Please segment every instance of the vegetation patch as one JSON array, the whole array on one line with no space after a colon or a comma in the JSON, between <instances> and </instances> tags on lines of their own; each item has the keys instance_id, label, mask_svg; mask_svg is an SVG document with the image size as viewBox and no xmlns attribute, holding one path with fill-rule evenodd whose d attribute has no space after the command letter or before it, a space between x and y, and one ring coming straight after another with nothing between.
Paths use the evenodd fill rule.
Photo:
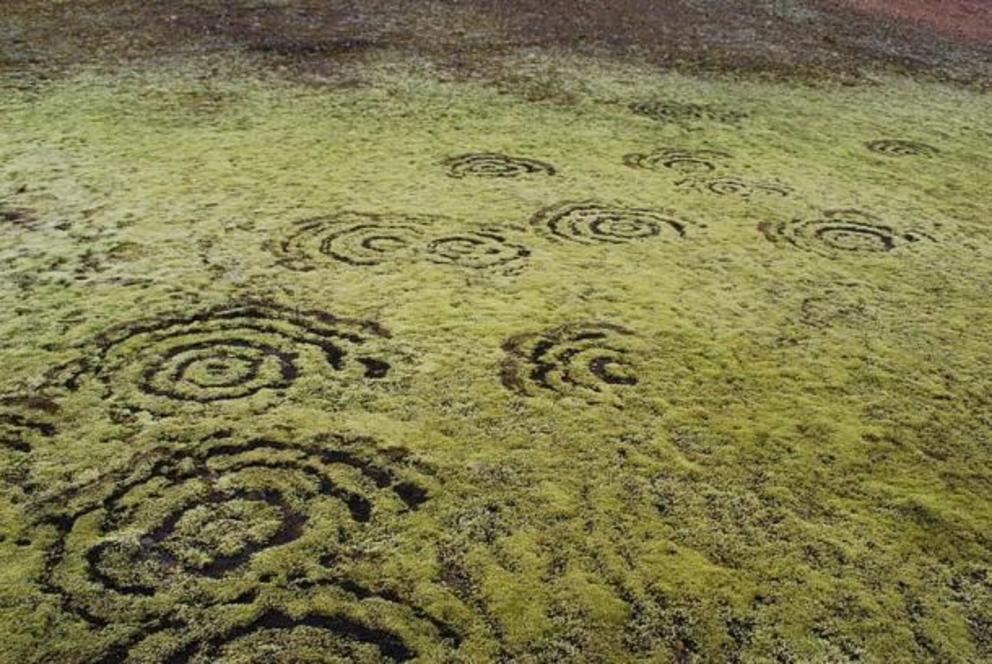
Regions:
<instances>
[{"instance_id":1,"label":"vegetation patch","mask_svg":"<svg viewBox=\"0 0 992 664\"><path fill-rule=\"evenodd\" d=\"M638 7L652 26L674 6L706 8L694 2L569 5L603 19L588 43L557 51L510 41L472 62L441 65L450 43L429 44L431 58L404 48L409 23L356 21L351 38L335 30L326 3L208 3L130 8L165 20L188 51L146 49L168 42L107 43L119 59L37 80L0 75L0 201L31 219L0 222L0 661L157 664L176 662L977 662L989 660L992 623L990 461L992 234L986 221L992 159L989 99L977 88L876 72L871 86L658 71L658 51L600 47L617 30L616 6ZM544 29L557 41L576 34L572 23L521 0L507 24L488 25L489 9L472 3L426 3L446 18L463 10L454 42ZM750 3L740 23L776 10L796 19L796 3ZM65 30L111 10L96 0ZM517 79L466 75L483 66L515 72ZM730 27L722 9L704 40ZM42 24L78 4L45 7ZM653 34L637 22L626 33Z\"/></svg>"}]
</instances>

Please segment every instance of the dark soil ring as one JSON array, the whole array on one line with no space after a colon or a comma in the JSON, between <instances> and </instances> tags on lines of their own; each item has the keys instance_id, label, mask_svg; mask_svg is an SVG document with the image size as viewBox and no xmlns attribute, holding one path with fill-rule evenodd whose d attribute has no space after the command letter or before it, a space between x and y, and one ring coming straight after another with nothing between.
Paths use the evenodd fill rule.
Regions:
<instances>
[{"instance_id":1,"label":"dark soil ring","mask_svg":"<svg viewBox=\"0 0 992 664\"><path fill-rule=\"evenodd\" d=\"M434 263L478 270L503 269L513 272L521 268L530 253L526 247L510 242L499 229L484 228L444 236L433 229L433 225L444 225L445 221L437 217L415 216L391 216L346 212L338 215L300 222L289 239L268 246L279 258L280 265L297 270L312 270L328 260L356 266L370 266L405 260L426 260Z\"/></svg>"},{"instance_id":2,"label":"dark soil ring","mask_svg":"<svg viewBox=\"0 0 992 664\"><path fill-rule=\"evenodd\" d=\"M428 260L435 263L479 270L498 268L514 270L520 268L530 254L530 250L521 245L512 243L499 230L481 230L438 237L429 241L426 248Z\"/></svg>"},{"instance_id":3,"label":"dark soil ring","mask_svg":"<svg viewBox=\"0 0 992 664\"><path fill-rule=\"evenodd\" d=\"M556 168L551 164L533 159L509 156L496 153L469 153L445 159L444 164L448 170L448 176L456 178L473 177L496 178L511 178L535 174L556 175Z\"/></svg>"},{"instance_id":4,"label":"dark soil ring","mask_svg":"<svg viewBox=\"0 0 992 664\"><path fill-rule=\"evenodd\" d=\"M731 158L730 154L722 151L712 150L693 150L678 148L663 148L649 153L634 153L624 156L624 163L631 168L654 170L661 170L666 169L684 173L693 173L710 172L716 170L718 163L722 160Z\"/></svg>"},{"instance_id":5,"label":"dark soil ring","mask_svg":"<svg viewBox=\"0 0 992 664\"><path fill-rule=\"evenodd\" d=\"M418 656L400 637L384 628L371 627L343 615L315 611L296 617L278 610L267 610L250 622L201 642L195 643L173 660L198 664L222 664L226 662L238 662L242 664L270 662L271 658L266 653L279 652L301 657L306 653L320 654L322 661L364 661L407 662Z\"/></svg>"},{"instance_id":6,"label":"dark soil ring","mask_svg":"<svg viewBox=\"0 0 992 664\"><path fill-rule=\"evenodd\" d=\"M261 593L242 598L234 605L211 607L202 611L196 622L157 621L138 630L130 638L104 650L97 664L117 664L134 661L164 664L270 663L276 661L309 662L361 662L458 661L456 653L464 641L464 635L457 629L390 590L373 590L349 579L317 581L287 588L267 586ZM292 659L272 659L277 654L284 654Z\"/></svg>"},{"instance_id":7,"label":"dark soil ring","mask_svg":"<svg viewBox=\"0 0 992 664\"><path fill-rule=\"evenodd\" d=\"M168 610L171 601L208 605L228 600L232 578L251 583L262 577L271 555L257 565L259 554L276 548L312 551L310 558L361 535L382 514L400 514L419 508L429 494L419 475L409 469L401 449L382 454L373 440L324 435L303 443L264 439L236 441L225 437L201 440L192 450L162 450L142 457L135 471L125 477L107 478L69 502L76 506L48 517L59 533L46 570L45 585L65 598L66 606L90 622L111 621L125 617L119 613L138 609L143 619Z\"/></svg>"},{"instance_id":8,"label":"dark soil ring","mask_svg":"<svg viewBox=\"0 0 992 664\"><path fill-rule=\"evenodd\" d=\"M211 403L244 399L264 391L283 390L294 385L299 376L308 372L330 378L378 381L390 372L390 362L371 346L388 335L373 323L336 318L323 312L293 310L267 303L255 302L216 307L190 316L166 316L129 323L108 330L96 339L91 355L54 373L53 380L74 390L85 376L94 376L111 390L129 396L135 392L151 399L152 405L134 403L134 407L160 411L169 403Z\"/></svg>"},{"instance_id":9,"label":"dark soil ring","mask_svg":"<svg viewBox=\"0 0 992 664\"><path fill-rule=\"evenodd\" d=\"M687 223L664 211L604 204L594 201L563 202L542 210L532 219L532 224L549 232L553 238L583 244L624 244L658 237L671 238L681 238L685 236Z\"/></svg>"},{"instance_id":10,"label":"dark soil ring","mask_svg":"<svg viewBox=\"0 0 992 664\"><path fill-rule=\"evenodd\" d=\"M822 218L811 220L798 220L777 224L763 224L760 229L771 241L784 240L798 247L831 255L839 253L885 253L925 242L935 242L934 237L917 230L899 231L882 223L875 216L856 210L830 210L825 212Z\"/></svg>"},{"instance_id":11,"label":"dark soil ring","mask_svg":"<svg viewBox=\"0 0 992 664\"><path fill-rule=\"evenodd\" d=\"M681 188L695 190L700 192L724 196L736 196L744 198L749 198L756 195L767 195L785 197L791 195L792 189L783 184L771 182L754 182L731 176L724 177L704 178L689 178L681 180L675 184Z\"/></svg>"},{"instance_id":12,"label":"dark soil ring","mask_svg":"<svg viewBox=\"0 0 992 664\"><path fill-rule=\"evenodd\" d=\"M939 149L924 143L906 140L894 139L885 139L872 141L865 144L870 151L886 156L893 157L920 156L927 157L931 157L940 153Z\"/></svg>"},{"instance_id":13,"label":"dark soil ring","mask_svg":"<svg viewBox=\"0 0 992 664\"><path fill-rule=\"evenodd\" d=\"M310 270L329 260L357 266L370 266L403 259L416 254L423 242L426 233L434 219L429 217L367 214L351 212L344 212L337 215L305 220L296 224L292 233L286 239L267 245L284 267L303 271Z\"/></svg>"},{"instance_id":14,"label":"dark soil ring","mask_svg":"<svg viewBox=\"0 0 992 664\"><path fill-rule=\"evenodd\" d=\"M663 122L711 121L732 124L747 118L748 114L744 112L725 109L711 105L679 102L671 100L648 101L634 102L629 105L630 110L636 114L648 117Z\"/></svg>"},{"instance_id":15,"label":"dark soil ring","mask_svg":"<svg viewBox=\"0 0 992 664\"><path fill-rule=\"evenodd\" d=\"M503 344L505 355L501 371L503 386L526 397L548 391L563 396L572 396L592 401L614 389L638 384L638 377L629 360L628 340L634 333L622 327L605 323L582 323L565 325L539 334L527 333L512 337Z\"/></svg>"}]
</instances>

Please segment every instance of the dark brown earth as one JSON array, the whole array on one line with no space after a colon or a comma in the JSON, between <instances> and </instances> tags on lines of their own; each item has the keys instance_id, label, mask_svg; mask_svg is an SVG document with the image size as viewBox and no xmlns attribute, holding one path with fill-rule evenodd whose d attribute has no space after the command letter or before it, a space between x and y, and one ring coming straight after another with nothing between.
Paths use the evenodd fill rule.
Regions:
<instances>
[{"instance_id":1,"label":"dark brown earth","mask_svg":"<svg viewBox=\"0 0 992 664\"><path fill-rule=\"evenodd\" d=\"M869 13L880 12L904 20L930 26L940 33L959 39L971 40L987 43L992 42L992 2L984 0L850 0L851 4Z\"/></svg>"},{"instance_id":2,"label":"dark brown earth","mask_svg":"<svg viewBox=\"0 0 992 664\"><path fill-rule=\"evenodd\" d=\"M899 71L992 88L992 21L985 0L710 0L334 0L298 0L275 4L253 1L196 0L161 2L138 0L78 0L56 4L47 0L5 0L0 28L0 71L53 75L77 65L111 64L163 56L244 51L258 54L266 63L312 74L333 75L342 61L386 49L425 58L438 66L461 75L499 78L506 74L505 59L522 51L551 50L611 57L671 69L810 79L830 77L854 80L874 71Z\"/></svg>"}]
</instances>

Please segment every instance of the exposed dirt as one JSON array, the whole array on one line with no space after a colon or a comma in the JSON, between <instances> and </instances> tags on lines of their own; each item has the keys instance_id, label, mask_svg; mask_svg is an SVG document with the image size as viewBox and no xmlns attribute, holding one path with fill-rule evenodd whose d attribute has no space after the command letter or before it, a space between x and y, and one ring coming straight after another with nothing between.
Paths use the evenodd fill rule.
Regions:
<instances>
[{"instance_id":1,"label":"exposed dirt","mask_svg":"<svg viewBox=\"0 0 992 664\"><path fill-rule=\"evenodd\" d=\"M971 40L988 44L992 39L992 4L985 0L848 0L857 8L880 13L930 26L940 33L960 39Z\"/></svg>"},{"instance_id":2,"label":"exposed dirt","mask_svg":"<svg viewBox=\"0 0 992 664\"><path fill-rule=\"evenodd\" d=\"M685 0L617 0L607 3L584 0L441 0L291 1L277 5L254 2L223 3L208 0L160 3L96 0L67 3L8 0L0 48L0 70L33 69L49 75L71 65L125 61L158 56L237 50L266 55L275 64L320 74L335 73L343 60L382 49L402 50L468 75L500 75L499 58L527 49L561 49L582 53L607 54L668 68L771 74L777 77L857 76L867 70L896 70L931 74L942 79L987 85L992 79L992 9L974 0L940 2L940 10L925 0Z\"/></svg>"},{"instance_id":3,"label":"exposed dirt","mask_svg":"<svg viewBox=\"0 0 992 664\"><path fill-rule=\"evenodd\" d=\"M963 50L977 47L941 39L925 28L909 23L896 23L881 17L870 19L837 2L817 0L752 1L678 0L662 3L649 0L618 0L609 3L573 2L566 0L507 0L490 8L490 18L508 35L526 44L580 47L599 46L670 66L789 75L821 73L852 75L864 69L891 68L932 72L952 78L967 78L979 72L951 72Z\"/></svg>"}]
</instances>

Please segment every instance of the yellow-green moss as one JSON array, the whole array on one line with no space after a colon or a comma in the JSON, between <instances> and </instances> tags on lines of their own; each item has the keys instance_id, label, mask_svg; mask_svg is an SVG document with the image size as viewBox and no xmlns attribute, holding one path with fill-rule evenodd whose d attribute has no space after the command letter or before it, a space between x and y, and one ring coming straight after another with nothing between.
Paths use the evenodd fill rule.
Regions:
<instances>
[{"instance_id":1,"label":"yellow-green moss","mask_svg":"<svg viewBox=\"0 0 992 664\"><path fill-rule=\"evenodd\" d=\"M856 88L809 88L664 76L584 62L539 63L526 94L434 79L430 72L384 62L363 72L367 84L350 89L306 87L253 77L233 65L171 64L127 74L87 74L31 92L8 91L0 101L0 203L31 212L36 224L1 224L3 393L49 396L58 405L53 436L33 436L28 453L0 447L5 484L0 510L0 661L91 661L150 625L135 604L101 604L109 627L89 629L73 610L74 593L99 603L83 565L70 556L53 589L45 563L60 537L50 517L96 500L164 450L196 450L215 434L306 441L323 432L368 440L375 450L403 448L430 472L429 498L415 513L387 513L338 572L423 610L464 636L461 649L439 647L433 627L408 611L365 601L341 610L356 620L391 630L425 658L520 661L977 662L992 657L992 506L989 499L990 392L992 111L988 98L957 89L894 79ZM164 410L139 394L140 365L104 381L98 362L84 371L77 390L59 389L53 368L98 357L104 330L147 318L184 317L246 299L382 325L390 335L375 342L395 361L387 383L348 382L310 371L308 355L293 389L203 405L185 402ZM414 257L369 267L318 259L309 271L287 269L272 249L303 220L345 213L424 216L428 238L492 230L529 253L511 269L475 270ZM587 323L621 326L636 385L605 385L601 394L536 389L521 395L500 384L507 339ZM221 607L203 611L182 588L164 588L155 599L208 639L274 605L293 615L336 611L340 597L292 584L293 571L313 575L310 545L266 551L274 579L249 603L226 604L252 581L233 581ZM531 219L561 201L592 201L657 210L685 222L685 238L670 235L624 244L561 242ZM897 236L915 231L931 238L884 253L846 252L774 236L774 225L854 208L872 213ZM789 186L789 196L724 196L678 187L679 173L626 167L624 156L662 148L725 151L718 174ZM551 163L558 172L511 178L449 178L444 159L468 152L509 154ZM664 123L630 112L629 103L659 98L745 111L744 120ZM865 142L889 138L922 141L940 150L934 156L885 157L865 149ZM158 623L132 657L154 662L182 639ZM98 523L77 526L99 541ZM303 628L300 642L323 643Z\"/></svg>"}]
</instances>

